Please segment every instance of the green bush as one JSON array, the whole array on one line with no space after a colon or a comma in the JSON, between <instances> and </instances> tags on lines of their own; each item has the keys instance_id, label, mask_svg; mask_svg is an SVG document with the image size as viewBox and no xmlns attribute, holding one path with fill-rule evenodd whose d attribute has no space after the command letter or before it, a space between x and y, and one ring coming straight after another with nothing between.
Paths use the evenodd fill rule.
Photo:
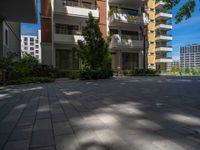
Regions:
<instances>
[{"instance_id":1,"label":"green bush","mask_svg":"<svg viewBox=\"0 0 200 150\"><path fill-rule=\"evenodd\" d=\"M70 77L71 71L69 70L61 70L57 69L56 72L56 77L59 78L63 78Z\"/></svg>"},{"instance_id":2,"label":"green bush","mask_svg":"<svg viewBox=\"0 0 200 150\"><path fill-rule=\"evenodd\" d=\"M80 79L80 71L71 71L69 77L71 79Z\"/></svg>"},{"instance_id":3,"label":"green bush","mask_svg":"<svg viewBox=\"0 0 200 150\"><path fill-rule=\"evenodd\" d=\"M0 86L11 85L21 84L36 83L44 83L53 82L54 80L53 78L45 77L23 77L25 78L20 78L15 80L11 80L3 81L0 82Z\"/></svg>"},{"instance_id":4,"label":"green bush","mask_svg":"<svg viewBox=\"0 0 200 150\"><path fill-rule=\"evenodd\" d=\"M31 72L31 75L37 77L55 77L56 75L56 70L51 66L46 65L42 65L38 64L38 65L33 66L33 68Z\"/></svg>"},{"instance_id":5,"label":"green bush","mask_svg":"<svg viewBox=\"0 0 200 150\"><path fill-rule=\"evenodd\" d=\"M111 78L113 76L113 72L111 70L107 69L98 69L94 70L87 67L86 67L80 70L80 79L83 80L89 80L104 79Z\"/></svg>"},{"instance_id":6,"label":"green bush","mask_svg":"<svg viewBox=\"0 0 200 150\"><path fill-rule=\"evenodd\" d=\"M127 70L123 72L125 76L154 76L159 75L159 71L158 70L150 69L134 69L132 70Z\"/></svg>"}]
</instances>

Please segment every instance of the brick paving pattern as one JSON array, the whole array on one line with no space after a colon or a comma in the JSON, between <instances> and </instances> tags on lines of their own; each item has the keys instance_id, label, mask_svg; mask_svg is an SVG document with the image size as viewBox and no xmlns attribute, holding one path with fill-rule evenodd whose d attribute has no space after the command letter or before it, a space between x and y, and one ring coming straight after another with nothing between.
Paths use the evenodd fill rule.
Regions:
<instances>
[{"instance_id":1,"label":"brick paving pattern","mask_svg":"<svg viewBox=\"0 0 200 150\"><path fill-rule=\"evenodd\" d=\"M200 78L194 78L147 77L136 77L134 78L117 78L105 80L89 81L75 81L64 79L58 79L55 83L45 84L34 84L0 87L0 149L5 150L200 150Z\"/></svg>"}]
</instances>

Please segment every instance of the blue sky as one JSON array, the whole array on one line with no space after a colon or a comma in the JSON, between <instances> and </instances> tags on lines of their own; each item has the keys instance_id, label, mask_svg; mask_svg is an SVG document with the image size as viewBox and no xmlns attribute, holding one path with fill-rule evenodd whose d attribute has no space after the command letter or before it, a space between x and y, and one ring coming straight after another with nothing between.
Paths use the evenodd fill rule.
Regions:
<instances>
[{"instance_id":1,"label":"blue sky","mask_svg":"<svg viewBox=\"0 0 200 150\"><path fill-rule=\"evenodd\" d=\"M37 24L31 24L25 23L21 23L21 34L24 35L37 35L38 31L38 29L40 29L41 28L40 23L40 15L39 17L40 11L40 0L38 0L38 20Z\"/></svg>"},{"instance_id":2,"label":"blue sky","mask_svg":"<svg viewBox=\"0 0 200 150\"><path fill-rule=\"evenodd\" d=\"M200 45L200 9L199 4L200 6L199 0L196 0L197 4L197 8L196 8L194 13L190 19L182 21L181 23L177 24L175 24L175 15L176 13L179 9L182 4L188 0L182 0L180 4L172 10L173 16L172 22L173 24L173 29L171 32L173 36L173 40L171 44L172 44L173 48L173 50L172 55L174 59L179 59L179 50L180 46L187 45L185 44L190 44L199 43Z\"/></svg>"},{"instance_id":3,"label":"blue sky","mask_svg":"<svg viewBox=\"0 0 200 150\"><path fill-rule=\"evenodd\" d=\"M172 10L173 16L172 22L173 26L173 30L169 32L173 35L173 41L168 44L171 44L173 46L173 50L172 55L174 59L179 59L179 47L187 44L200 43L200 7L198 7L196 8L194 13L190 19L182 21L181 23L177 24L175 24L175 20L174 18L176 13L179 9L182 4L188 0L182 0L180 4ZM40 10L38 12L38 24L32 24L22 23L21 26L22 30L22 34L29 35L37 35L37 30L40 29L40 18L39 16ZM40 0L38 0L38 9L40 9L40 4ZM196 0L197 4L197 6L200 6L199 0Z\"/></svg>"}]
</instances>

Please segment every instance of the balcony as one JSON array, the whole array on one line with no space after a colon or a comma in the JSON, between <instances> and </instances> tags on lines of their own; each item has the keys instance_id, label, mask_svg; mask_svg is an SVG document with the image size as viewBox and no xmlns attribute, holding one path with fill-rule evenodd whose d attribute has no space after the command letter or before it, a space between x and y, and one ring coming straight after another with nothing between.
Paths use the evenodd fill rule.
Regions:
<instances>
[{"instance_id":1,"label":"balcony","mask_svg":"<svg viewBox=\"0 0 200 150\"><path fill-rule=\"evenodd\" d=\"M144 18L141 16L132 16L128 14L128 13L124 11L120 11L120 12L115 13L111 16L110 16L109 20L110 18L110 25L117 23L122 24L120 23L129 24L140 25L145 23L145 18Z\"/></svg>"},{"instance_id":2,"label":"balcony","mask_svg":"<svg viewBox=\"0 0 200 150\"><path fill-rule=\"evenodd\" d=\"M172 47L164 47L160 46L162 47L157 47L156 50L158 52L171 52L172 51Z\"/></svg>"},{"instance_id":3,"label":"balcony","mask_svg":"<svg viewBox=\"0 0 200 150\"><path fill-rule=\"evenodd\" d=\"M173 39L171 35L165 35L163 34L156 37L157 42L158 41L171 41Z\"/></svg>"},{"instance_id":4,"label":"balcony","mask_svg":"<svg viewBox=\"0 0 200 150\"><path fill-rule=\"evenodd\" d=\"M71 16L79 17L88 18L88 14L91 13L92 13L93 17L98 18L99 18L99 10L97 6L97 5L90 4L82 2L66 1L62 2L61 0L57 1L55 1L55 14L57 14Z\"/></svg>"},{"instance_id":5,"label":"balcony","mask_svg":"<svg viewBox=\"0 0 200 150\"><path fill-rule=\"evenodd\" d=\"M67 44L76 45L80 39L82 42L84 39L84 38L81 34L80 32L76 31L69 31L69 32L65 34L63 33L64 34L55 33L54 36L54 42L60 44Z\"/></svg>"},{"instance_id":6,"label":"balcony","mask_svg":"<svg viewBox=\"0 0 200 150\"><path fill-rule=\"evenodd\" d=\"M158 0L155 6L156 8L159 7L163 7L166 3L164 1L160 0Z\"/></svg>"},{"instance_id":7,"label":"balcony","mask_svg":"<svg viewBox=\"0 0 200 150\"><path fill-rule=\"evenodd\" d=\"M160 19L158 18L165 19L171 19L172 18L172 14L170 12L166 11L161 11L163 12L159 12L156 14L156 18L157 18Z\"/></svg>"},{"instance_id":8,"label":"balcony","mask_svg":"<svg viewBox=\"0 0 200 150\"><path fill-rule=\"evenodd\" d=\"M156 59L156 63L168 63L173 62L172 57L163 57Z\"/></svg>"},{"instance_id":9,"label":"balcony","mask_svg":"<svg viewBox=\"0 0 200 150\"><path fill-rule=\"evenodd\" d=\"M133 6L137 7L141 6L146 3L146 0L109 0L109 3L118 4L126 5L129 6Z\"/></svg>"},{"instance_id":10,"label":"balcony","mask_svg":"<svg viewBox=\"0 0 200 150\"><path fill-rule=\"evenodd\" d=\"M170 24L166 24L160 23L162 24L158 24L156 27L156 29L169 30L173 29L172 28L172 25Z\"/></svg>"},{"instance_id":11,"label":"balcony","mask_svg":"<svg viewBox=\"0 0 200 150\"><path fill-rule=\"evenodd\" d=\"M141 48L139 49L143 48L143 42L142 40L138 40L137 37L132 36L128 36L124 35L120 36L119 34L116 34L112 36L110 47L111 49L120 48Z\"/></svg>"}]
</instances>

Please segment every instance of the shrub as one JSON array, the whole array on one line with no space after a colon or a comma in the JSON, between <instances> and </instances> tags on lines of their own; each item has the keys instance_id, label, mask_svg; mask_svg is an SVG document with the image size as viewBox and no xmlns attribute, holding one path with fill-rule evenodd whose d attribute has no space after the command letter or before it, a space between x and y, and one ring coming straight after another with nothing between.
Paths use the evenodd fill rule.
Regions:
<instances>
[{"instance_id":1,"label":"shrub","mask_svg":"<svg viewBox=\"0 0 200 150\"><path fill-rule=\"evenodd\" d=\"M31 72L32 76L39 77L55 77L56 75L56 71L52 66L44 65L36 65L34 66L33 67L33 68Z\"/></svg>"},{"instance_id":2,"label":"shrub","mask_svg":"<svg viewBox=\"0 0 200 150\"><path fill-rule=\"evenodd\" d=\"M87 67L86 67L80 70L80 79L85 80L89 80L94 79L92 80L100 79L104 79L111 78L113 76L113 72L109 69L98 69L94 70Z\"/></svg>"},{"instance_id":3,"label":"shrub","mask_svg":"<svg viewBox=\"0 0 200 150\"><path fill-rule=\"evenodd\" d=\"M61 78L70 77L70 75L71 71L67 70L58 70L57 68L56 72L56 76L57 78Z\"/></svg>"},{"instance_id":4,"label":"shrub","mask_svg":"<svg viewBox=\"0 0 200 150\"><path fill-rule=\"evenodd\" d=\"M53 82L54 80L53 78L45 77L26 77L22 78L14 80L9 80L0 82L0 86L11 85L21 84L36 83L44 83Z\"/></svg>"},{"instance_id":5,"label":"shrub","mask_svg":"<svg viewBox=\"0 0 200 150\"><path fill-rule=\"evenodd\" d=\"M71 79L80 79L80 71L71 71L69 77Z\"/></svg>"}]
</instances>

